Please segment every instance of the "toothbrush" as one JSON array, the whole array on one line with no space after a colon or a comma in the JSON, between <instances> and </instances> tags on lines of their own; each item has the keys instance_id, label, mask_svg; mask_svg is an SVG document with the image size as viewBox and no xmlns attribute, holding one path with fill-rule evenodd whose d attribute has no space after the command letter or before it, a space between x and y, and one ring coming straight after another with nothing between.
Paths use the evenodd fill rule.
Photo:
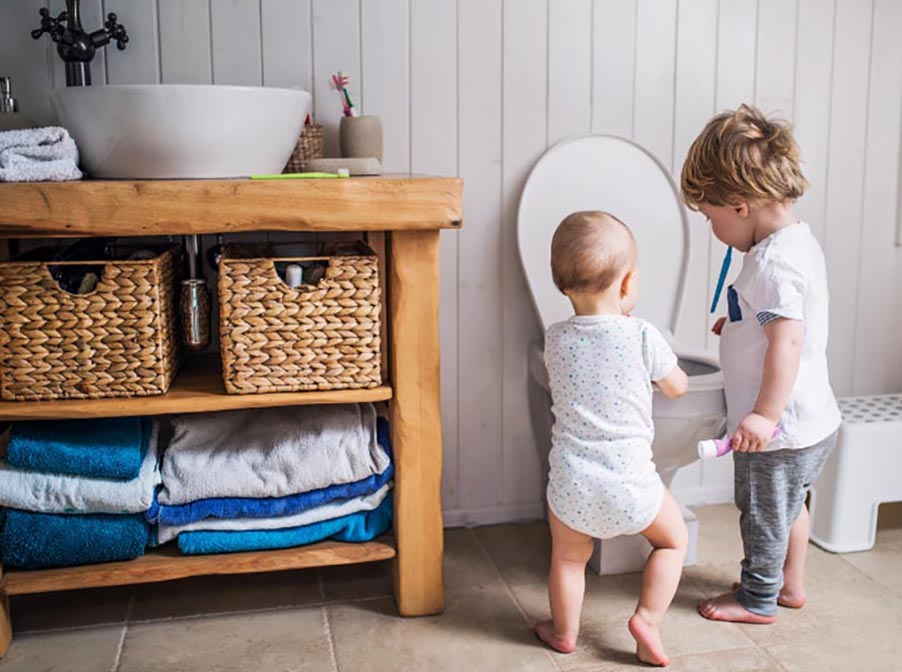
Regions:
<instances>
[{"instance_id":1,"label":"toothbrush","mask_svg":"<svg viewBox=\"0 0 902 672\"><path fill-rule=\"evenodd\" d=\"M344 116L352 117L357 116L354 109L354 105L351 99L348 91L349 79L343 72L340 71L332 75L332 81L335 88L339 93L342 98L343 112Z\"/></svg>"},{"instance_id":2,"label":"toothbrush","mask_svg":"<svg viewBox=\"0 0 902 672\"><path fill-rule=\"evenodd\" d=\"M721 457L732 451L732 437L726 437L721 439L705 440L698 442L697 448L699 457L703 459L713 457ZM781 433L780 428L775 428L771 439L777 438Z\"/></svg>"},{"instance_id":3,"label":"toothbrush","mask_svg":"<svg viewBox=\"0 0 902 672\"><path fill-rule=\"evenodd\" d=\"M716 287L715 292L710 310L711 314L715 313L731 263L733 247L728 247L725 254L722 264Z\"/></svg>"}]
</instances>

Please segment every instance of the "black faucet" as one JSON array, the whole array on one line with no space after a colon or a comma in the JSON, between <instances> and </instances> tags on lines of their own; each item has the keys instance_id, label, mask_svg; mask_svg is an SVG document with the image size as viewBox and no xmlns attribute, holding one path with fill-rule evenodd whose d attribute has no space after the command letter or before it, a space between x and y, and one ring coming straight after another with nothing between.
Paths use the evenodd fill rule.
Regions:
<instances>
[{"instance_id":1,"label":"black faucet","mask_svg":"<svg viewBox=\"0 0 902 672\"><path fill-rule=\"evenodd\" d=\"M67 9L54 19L47 8L40 8L41 27L31 32L33 39L39 39L44 33L48 33L56 44L59 55L65 61L67 86L91 86L90 63L94 57L97 49L103 47L113 40L117 42L118 50L124 50L129 39L125 29L118 21L116 13L109 13L103 28L88 34L82 27L80 13L80 0L66 0Z\"/></svg>"}]
</instances>

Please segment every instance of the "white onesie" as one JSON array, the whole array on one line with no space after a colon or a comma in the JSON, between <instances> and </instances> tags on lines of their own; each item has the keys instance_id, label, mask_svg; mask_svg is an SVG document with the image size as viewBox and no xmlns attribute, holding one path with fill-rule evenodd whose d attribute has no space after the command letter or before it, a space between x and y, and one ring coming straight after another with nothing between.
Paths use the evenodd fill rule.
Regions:
<instances>
[{"instance_id":1,"label":"white onesie","mask_svg":"<svg viewBox=\"0 0 902 672\"><path fill-rule=\"evenodd\" d=\"M570 528L601 539L640 532L653 522L660 509L664 488L652 459L651 445L654 437L651 381L662 379L672 372L678 360L659 330L641 319L617 315L574 316L547 329L545 344L545 361L549 376L554 416L547 497L549 507L556 517Z\"/></svg>"}]
</instances>

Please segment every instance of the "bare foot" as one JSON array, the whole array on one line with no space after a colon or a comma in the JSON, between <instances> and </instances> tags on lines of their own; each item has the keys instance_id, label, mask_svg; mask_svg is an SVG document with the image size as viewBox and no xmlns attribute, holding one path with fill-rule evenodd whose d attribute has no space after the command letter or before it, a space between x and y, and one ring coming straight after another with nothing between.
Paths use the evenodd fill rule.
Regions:
<instances>
[{"instance_id":1,"label":"bare foot","mask_svg":"<svg viewBox=\"0 0 902 672\"><path fill-rule=\"evenodd\" d=\"M799 609L805 606L807 602L807 597L804 590L798 591L789 590L785 585L781 590L778 597L778 605L788 608ZM740 582L735 582L732 587L735 592L740 586Z\"/></svg>"},{"instance_id":2,"label":"bare foot","mask_svg":"<svg viewBox=\"0 0 902 672\"><path fill-rule=\"evenodd\" d=\"M537 623L533 629L537 637L551 648L560 653L568 654L573 652L575 648L576 642L575 638L569 639L556 635L553 630L553 621L547 620Z\"/></svg>"},{"instance_id":3,"label":"bare foot","mask_svg":"<svg viewBox=\"0 0 902 672\"><path fill-rule=\"evenodd\" d=\"M751 623L756 624L769 624L775 622L776 616L762 616L748 611L738 602L734 593L728 592L714 598L700 601L697 608L700 615L710 620Z\"/></svg>"},{"instance_id":4,"label":"bare foot","mask_svg":"<svg viewBox=\"0 0 902 672\"><path fill-rule=\"evenodd\" d=\"M669 660L664 652L657 626L649 622L636 613L628 621L629 630L637 644L637 656L641 662L657 666L665 667L669 665Z\"/></svg>"}]
</instances>

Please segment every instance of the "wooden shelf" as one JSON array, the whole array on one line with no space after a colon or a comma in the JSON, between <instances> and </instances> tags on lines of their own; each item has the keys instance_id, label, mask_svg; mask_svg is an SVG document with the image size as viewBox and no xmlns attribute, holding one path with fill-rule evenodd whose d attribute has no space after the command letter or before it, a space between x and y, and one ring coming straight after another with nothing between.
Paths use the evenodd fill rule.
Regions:
<instances>
[{"instance_id":1,"label":"wooden shelf","mask_svg":"<svg viewBox=\"0 0 902 672\"><path fill-rule=\"evenodd\" d=\"M225 393L218 357L196 357L180 371L168 393L161 395L124 398L0 402L0 421L101 418L201 412L299 405L370 402L386 401L392 398L392 388L387 385L366 389L235 395Z\"/></svg>"},{"instance_id":2,"label":"wooden shelf","mask_svg":"<svg viewBox=\"0 0 902 672\"><path fill-rule=\"evenodd\" d=\"M378 231L456 228L461 225L462 179L406 175L323 180L207 180L119 181L89 180L61 183L0 183L0 238L29 238L83 236L139 236L270 231Z\"/></svg>"},{"instance_id":3,"label":"wooden shelf","mask_svg":"<svg viewBox=\"0 0 902 672\"><path fill-rule=\"evenodd\" d=\"M174 542L153 550L135 560L74 567L24 571L10 570L4 573L0 585L0 589L11 595L158 582L202 575L221 574L238 574L288 570L321 566L351 564L391 559L397 555L392 537L383 537L378 540L362 543L322 542L308 546L287 549L198 556L181 555Z\"/></svg>"}]
</instances>

